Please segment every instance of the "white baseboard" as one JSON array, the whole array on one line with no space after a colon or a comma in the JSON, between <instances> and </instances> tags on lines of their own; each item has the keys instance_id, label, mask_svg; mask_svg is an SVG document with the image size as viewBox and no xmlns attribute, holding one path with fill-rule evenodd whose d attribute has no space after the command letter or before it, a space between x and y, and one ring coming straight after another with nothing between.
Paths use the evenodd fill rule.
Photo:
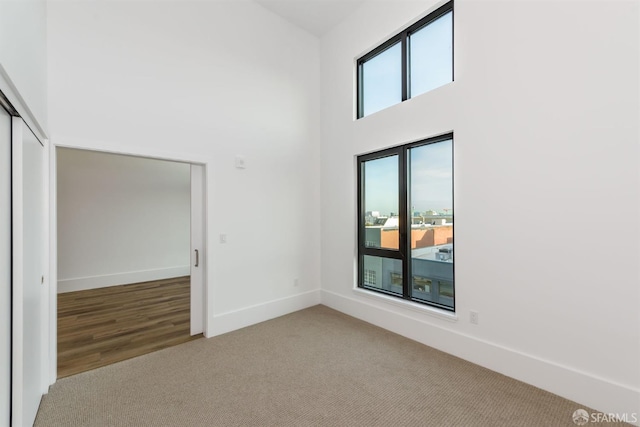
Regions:
<instances>
[{"instance_id":1,"label":"white baseboard","mask_svg":"<svg viewBox=\"0 0 640 427\"><path fill-rule=\"evenodd\" d=\"M278 317L313 306L320 304L321 298L320 290L314 290L284 298L232 311L219 314L213 316L207 329L207 337L211 337L229 332Z\"/></svg>"},{"instance_id":2,"label":"white baseboard","mask_svg":"<svg viewBox=\"0 0 640 427\"><path fill-rule=\"evenodd\" d=\"M628 421L640 420L640 390L629 385L621 384L584 372L527 354L484 340L437 326L400 313L395 306L389 310L354 297L350 297L323 290L321 296L322 304L341 312L484 367L540 388L578 403L575 409L579 409L583 405L608 414L626 414ZM567 420L571 420L571 414L567 414Z\"/></svg>"},{"instance_id":3,"label":"white baseboard","mask_svg":"<svg viewBox=\"0 0 640 427\"><path fill-rule=\"evenodd\" d=\"M120 273L105 275L57 280L57 284L58 288L56 292L61 293L100 288L104 287L137 283L154 280L159 280L190 275L190 265L182 266L159 269L138 271Z\"/></svg>"}]
</instances>

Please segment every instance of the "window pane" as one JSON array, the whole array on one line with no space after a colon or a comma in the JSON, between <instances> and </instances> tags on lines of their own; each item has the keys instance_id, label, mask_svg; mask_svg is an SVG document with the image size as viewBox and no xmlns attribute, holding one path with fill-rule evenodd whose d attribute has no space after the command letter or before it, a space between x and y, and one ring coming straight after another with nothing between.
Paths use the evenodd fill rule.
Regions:
<instances>
[{"instance_id":1,"label":"window pane","mask_svg":"<svg viewBox=\"0 0 640 427\"><path fill-rule=\"evenodd\" d=\"M402 98L402 74L401 43L396 44L369 60L363 63L362 76L362 86L361 91L363 112L362 110L362 117L383 109L387 107L401 102Z\"/></svg>"},{"instance_id":2,"label":"window pane","mask_svg":"<svg viewBox=\"0 0 640 427\"><path fill-rule=\"evenodd\" d=\"M452 140L439 142L409 149L410 181L409 193L412 219L411 232L412 279L411 297L452 307L454 294L453 279L453 173Z\"/></svg>"},{"instance_id":3,"label":"window pane","mask_svg":"<svg viewBox=\"0 0 640 427\"><path fill-rule=\"evenodd\" d=\"M452 12L449 12L411 35L409 39L410 69L410 97L416 96L452 81L453 69L453 61Z\"/></svg>"},{"instance_id":4,"label":"window pane","mask_svg":"<svg viewBox=\"0 0 640 427\"><path fill-rule=\"evenodd\" d=\"M402 260L379 257L364 255L363 287L367 288L371 288L383 290L397 294L402 295Z\"/></svg>"},{"instance_id":5,"label":"window pane","mask_svg":"<svg viewBox=\"0 0 640 427\"><path fill-rule=\"evenodd\" d=\"M363 162L363 168L364 204L365 246L378 248L399 249L398 212L399 205L398 184L398 155Z\"/></svg>"}]
</instances>

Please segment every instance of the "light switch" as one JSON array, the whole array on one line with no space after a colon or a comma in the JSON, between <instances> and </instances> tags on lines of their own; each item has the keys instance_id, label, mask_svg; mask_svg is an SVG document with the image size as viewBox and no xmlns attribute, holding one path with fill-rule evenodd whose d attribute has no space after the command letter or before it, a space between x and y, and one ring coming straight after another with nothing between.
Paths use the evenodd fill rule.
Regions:
<instances>
[{"instance_id":1,"label":"light switch","mask_svg":"<svg viewBox=\"0 0 640 427\"><path fill-rule=\"evenodd\" d=\"M243 157L239 155L235 157L235 167L238 169L244 169L246 168L244 155Z\"/></svg>"},{"instance_id":2,"label":"light switch","mask_svg":"<svg viewBox=\"0 0 640 427\"><path fill-rule=\"evenodd\" d=\"M226 243L227 241L227 235L225 234L220 234L220 243Z\"/></svg>"}]
</instances>

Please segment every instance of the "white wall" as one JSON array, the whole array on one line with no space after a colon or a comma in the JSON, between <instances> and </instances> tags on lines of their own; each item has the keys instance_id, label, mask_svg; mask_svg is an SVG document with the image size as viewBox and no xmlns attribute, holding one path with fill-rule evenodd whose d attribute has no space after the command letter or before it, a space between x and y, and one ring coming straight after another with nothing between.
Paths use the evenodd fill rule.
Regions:
<instances>
[{"instance_id":1,"label":"white wall","mask_svg":"<svg viewBox=\"0 0 640 427\"><path fill-rule=\"evenodd\" d=\"M46 0L2 0L0 4L0 65L17 89L33 116L46 131L47 123L46 85L47 81L46 74L47 65L46 46ZM20 111L25 120L29 120L25 111ZM6 86L0 89L7 90Z\"/></svg>"},{"instance_id":2,"label":"white wall","mask_svg":"<svg viewBox=\"0 0 640 427\"><path fill-rule=\"evenodd\" d=\"M190 164L80 150L58 148L57 153L57 220L58 242L58 293L176 277L190 274Z\"/></svg>"},{"instance_id":3,"label":"white wall","mask_svg":"<svg viewBox=\"0 0 640 427\"><path fill-rule=\"evenodd\" d=\"M455 0L455 82L354 122L354 59L436 7L432 1L370 2L321 40L323 137L322 142L322 273L323 301L331 307L602 411L640 414L639 228L638 122L639 104L639 10L636 2L506 1ZM417 140L450 131L455 132L456 319L437 316L428 310L407 308L355 291L356 195L354 155ZM538 223L540 212L551 213L557 220ZM479 311L479 325L469 323L469 310Z\"/></svg>"},{"instance_id":4,"label":"white wall","mask_svg":"<svg viewBox=\"0 0 640 427\"><path fill-rule=\"evenodd\" d=\"M263 320L319 302L320 271L319 134L319 41L254 3L234 0L207 2L99 2L55 1L48 5L50 133L53 144L118 151L199 162L206 166L207 183L208 239L207 267L208 335L217 334ZM235 169L235 155L244 155L247 169ZM219 234L227 234L227 243L219 244Z\"/></svg>"}]
</instances>

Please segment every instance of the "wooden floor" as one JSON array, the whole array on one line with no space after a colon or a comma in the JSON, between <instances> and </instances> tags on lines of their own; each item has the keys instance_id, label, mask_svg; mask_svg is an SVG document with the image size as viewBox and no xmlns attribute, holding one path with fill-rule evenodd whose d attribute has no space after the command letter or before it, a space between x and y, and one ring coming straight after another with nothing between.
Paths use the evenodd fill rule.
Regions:
<instances>
[{"instance_id":1,"label":"wooden floor","mask_svg":"<svg viewBox=\"0 0 640 427\"><path fill-rule=\"evenodd\" d=\"M58 378L68 376L186 342L202 337L202 335L190 336L190 277L186 277L58 294Z\"/></svg>"}]
</instances>

